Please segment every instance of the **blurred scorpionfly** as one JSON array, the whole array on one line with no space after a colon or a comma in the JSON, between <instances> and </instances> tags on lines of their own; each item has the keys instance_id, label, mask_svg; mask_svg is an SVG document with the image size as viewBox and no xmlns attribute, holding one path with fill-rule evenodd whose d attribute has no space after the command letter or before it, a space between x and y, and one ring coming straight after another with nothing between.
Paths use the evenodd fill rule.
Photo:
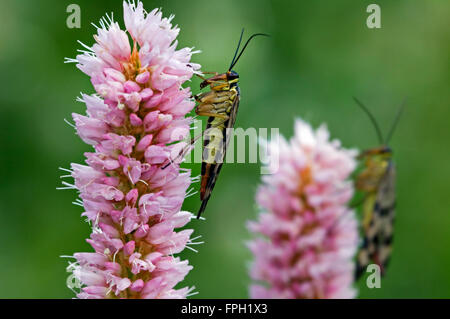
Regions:
<instances>
[{"instance_id":1,"label":"blurred scorpionfly","mask_svg":"<svg viewBox=\"0 0 450 319\"><path fill-rule=\"evenodd\" d=\"M393 229L395 214L396 194L395 190L396 174L396 170L392 158L392 149L387 145L393 133L403 111L405 101L400 107L386 139L383 139L380 129L374 117L366 107L358 100L354 98L355 101L369 117L375 128L379 139L380 146L363 151L359 156L359 159L364 160L364 168L356 179L355 185L356 189L364 193L364 197L362 201L363 220L362 223L364 238L359 251L357 255L355 277L357 280L365 271L367 266L372 262L378 265L381 271L381 275L384 275L392 252L393 233Z\"/></svg>"}]
</instances>

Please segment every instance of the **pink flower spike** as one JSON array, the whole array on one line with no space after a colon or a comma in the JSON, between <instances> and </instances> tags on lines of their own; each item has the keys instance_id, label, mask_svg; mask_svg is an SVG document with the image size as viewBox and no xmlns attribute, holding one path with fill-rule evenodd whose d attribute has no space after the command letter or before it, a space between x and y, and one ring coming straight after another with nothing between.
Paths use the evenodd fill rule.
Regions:
<instances>
[{"instance_id":1,"label":"pink flower spike","mask_svg":"<svg viewBox=\"0 0 450 319\"><path fill-rule=\"evenodd\" d=\"M70 176L74 178L74 183L64 185L78 189L84 210L81 216L86 216L92 228L90 236L86 241L92 246L93 252L74 253L75 262L69 264L68 269L80 287L69 286L72 290L77 289L77 298L186 298L190 290L188 287L175 288L193 268L173 254L182 252L194 231L190 229L178 230L190 221L192 213L180 211L191 181L190 172L175 165L163 170L162 166L169 155L180 147L171 137L173 132L187 135L189 125L185 115L195 106L189 90L182 87L201 66L189 61L193 52L189 48L177 49L177 37L180 29L171 25L172 17L166 19L158 9L147 12L140 1L123 3L126 30L121 30L119 24L109 17L101 20L92 48L87 46L76 58L78 68L90 77L93 88L98 94L91 95L82 94L79 100L85 104L87 115L73 114L77 133L83 141L93 146L95 151L85 153L87 165L72 164Z\"/></svg>"},{"instance_id":2,"label":"pink flower spike","mask_svg":"<svg viewBox=\"0 0 450 319\"><path fill-rule=\"evenodd\" d=\"M252 284L250 288L250 297L255 298L353 298L356 293L352 286L354 267L352 260L357 248L358 238L357 223L353 212L347 205L353 194L353 185L347 180L355 167L356 151L343 149L337 140L330 141L327 129L323 126L315 131L306 123L298 119L295 124L295 135L289 142L282 138L266 143L267 152L272 160L266 167L271 174L262 176L262 183L257 191L256 200L261 210L257 221L248 222L248 229L258 236L247 244L254 257L250 272L251 279L264 284Z\"/></svg>"}]
</instances>

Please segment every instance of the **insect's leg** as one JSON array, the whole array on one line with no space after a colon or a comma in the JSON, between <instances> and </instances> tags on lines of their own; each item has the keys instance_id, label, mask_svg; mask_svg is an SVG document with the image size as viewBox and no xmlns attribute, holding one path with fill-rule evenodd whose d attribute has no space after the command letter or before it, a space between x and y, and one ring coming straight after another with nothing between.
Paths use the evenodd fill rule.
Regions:
<instances>
[{"instance_id":1,"label":"insect's leg","mask_svg":"<svg viewBox=\"0 0 450 319\"><path fill-rule=\"evenodd\" d=\"M224 87L226 86L229 85L227 80L227 76L224 72L223 74L217 74L209 78L205 79L204 79L202 83L200 83L200 89L201 89L209 85L211 85L214 83L221 83L217 86L213 86L215 90L219 90L222 86ZM222 84L226 85L224 86L220 84Z\"/></svg>"},{"instance_id":2,"label":"insect's leg","mask_svg":"<svg viewBox=\"0 0 450 319\"><path fill-rule=\"evenodd\" d=\"M203 74L211 74L218 75L219 73L218 72L210 71L202 71Z\"/></svg>"},{"instance_id":3,"label":"insect's leg","mask_svg":"<svg viewBox=\"0 0 450 319\"><path fill-rule=\"evenodd\" d=\"M205 77L201 75L196 73L195 75L204 81L211 82L213 82L208 79L209 78L205 78ZM200 72L203 74L214 74L214 76L216 76L220 73L216 72Z\"/></svg>"},{"instance_id":4,"label":"insect's leg","mask_svg":"<svg viewBox=\"0 0 450 319\"><path fill-rule=\"evenodd\" d=\"M208 79L198 74L195 74L195 75L204 81L208 81L206 80Z\"/></svg>"},{"instance_id":5,"label":"insect's leg","mask_svg":"<svg viewBox=\"0 0 450 319\"><path fill-rule=\"evenodd\" d=\"M184 157L188 151L189 151L192 146L198 139L204 135L204 132L193 138L191 138L191 140L188 145L185 146L178 154L174 159L170 158L168 163L162 166L161 169L163 169L163 170L173 163L177 160Z\"/></svg>"},{"instance_id":6,"label":"insect's leg","mask_svg":"<svg viewBox=\"0 0 450 319\"><path fill-rule=\"evenodd\" d=\"M229 87L229 83L228 82L220 81L209 81L208 84L216 83L220 83L218 85L214 85L213 88L213 89L218 91Z\"/></svg>"},{"instance_id":7,"label":"insect's leg","mask_svg":"<svg viewBox=\"0 0 450 319\"><path fill-rule=\"evenodd\" d=\"M207 91L209 92L205 92L199 93L193 96L198 103L204 103L208 96L211 96L215 94L213 91Z\"/></svg>"}]
</instances>

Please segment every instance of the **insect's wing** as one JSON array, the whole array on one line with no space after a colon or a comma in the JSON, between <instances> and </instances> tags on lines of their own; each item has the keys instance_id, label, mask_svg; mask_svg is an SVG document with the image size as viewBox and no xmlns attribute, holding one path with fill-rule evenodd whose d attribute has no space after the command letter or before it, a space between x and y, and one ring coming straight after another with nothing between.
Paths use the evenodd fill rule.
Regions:
<instances>
[{"instance_id":1,"label":"insect's wing","mask_svg":"<svg viewBox=\"0 0 450 319\"><path fill-rule=\"evenodd\" d=\"M235 124L237 114L240 102L240 96L239 89L237 86L237 92L238 92L233 103L232 108L230 114L229 122L228 123L227 128L233 128Z\"/></svg>"},{"instance_id":2,"label":"insect's wing","mask_svg":"<svg viewBox=\"0 0 450 319\"><path fill-rule=\"evenodd\" d=\"M374 239L378 228L375 224L376 219L374 217L374 207L376 198L376 194L367 194L364 199L362 206L363 216L363 237L362 244L359 249L356 259L355 280L359 279L366 270L367 266L371 263L371 260L375 251Z\"/></svg>"},{"instance_id":3,"label":"insect's wing","mask_svg":"<svg viewBox=\"0 0 450 319\"><path fill-rule=\"evenodd\" d=\"M223 164L230 139L232 134L231 133L230 128L234 127L235 122L238 109L240 101L239 94L235 97L230 113L229 118L226 123L223 133L223 144L222 142L223 151L221 152L221 156L222 160L214 164L202 163L202 182L200 194L202 203L197 215L197 218L199 218L206 208L207 203L210 197Z\"/></svg>"},{"instance_id":4,"label":"insect's wing","mask_svg":"<svg viewBox=\"0 0 450 319\"><path fill-rule=\"evenodd\" d=\"M368 265L373 262L379 265L383 275L391 254L393 235L393 226L395 214L395 190L396 172L394 163L390 162L375 194L371 194L366 197L363 208L364 216L363 226L364 228L364 234L363 243L357 257L356 280L365 272Z\"/></svg>"},{"instance_id":5,"label":"insect's wing","mask_svg":"<svg viewBox=\"0 0 450 319\"><path fill-rule=\"evenodd\" d=\"M374 257L375 262L380 265L383 274L391 256L393 237L393 230L395 215L395 206L396 196L395 192L396 172L394 164L390 161L386 174L381 182L379 190L377 194L377 198L374 212L379 220L379 227L376 240L377 247L375 256Z\"/></svg>"}]
</instances>

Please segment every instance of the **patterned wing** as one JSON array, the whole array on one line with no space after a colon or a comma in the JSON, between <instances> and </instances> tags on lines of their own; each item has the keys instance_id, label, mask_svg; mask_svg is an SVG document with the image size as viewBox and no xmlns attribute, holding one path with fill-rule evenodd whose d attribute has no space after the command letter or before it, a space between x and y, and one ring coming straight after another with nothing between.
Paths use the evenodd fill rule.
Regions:
<instances>
[{"instance_id":1,"label":"patterned wing","mask_svg":"<svg viewBox=\"0 0 450 319\"><path fill-rule=\"evenodd\" d=\"M228 123L227 128L233 128L235 124L236 119L239 106L240 102L240 94L239 87L236 87L237 93L237 94L233 103L232 108L230 114L229 122Z\"/></svg>"},{"instance_id":2,"label":"patterned wing","mask_svg":"<svg viewBox=\"0 0 450 319\"><path fill-rule=\"evenodd\" d=\"M232 134L227 134L227 129L234 127L235 122L240 100L239 94L237 94L233 102L231 110L229 116L229 118L225 124L223 131L223 150L219 156L222 160L216 163L202 163L202 183L200 193L202 203L197 215L197 218L199 218L206 208L207 203L209 199L223 164L230 139Z\"/></svg>"},{"instance_id":3,"label":"patterned wing","mask_svg":"<svg viewBox=\"0 0 450 319\"><path fill-rule=\"evenodd\" d=\"M381 273L383 276L391 255L393 238L393 227L395 215L395 190L396 172L394 164L390 161L385 173L380 182L377 192L373 196L369 195L366 199L364 205L364 237L362 246L358 254L357 259L356 278L358 278L366 271L366 267L372 262L378 264L381 269Z\"/></svg>"}]
</instances>

